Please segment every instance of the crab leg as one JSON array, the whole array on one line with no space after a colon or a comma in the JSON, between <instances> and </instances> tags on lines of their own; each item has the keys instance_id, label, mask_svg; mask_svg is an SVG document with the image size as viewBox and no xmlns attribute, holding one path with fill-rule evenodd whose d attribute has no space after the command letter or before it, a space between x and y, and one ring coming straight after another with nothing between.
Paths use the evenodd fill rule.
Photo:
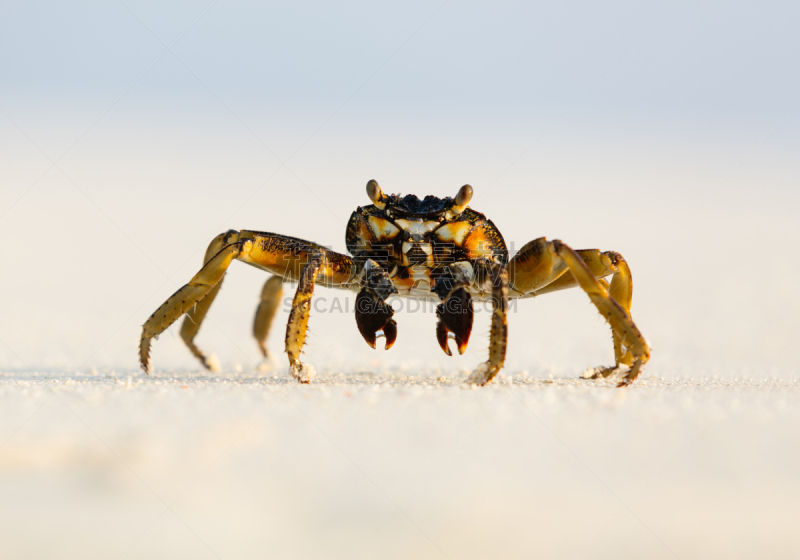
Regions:
<instances>
[{"instance_id":1,"label":"crab leg","mask_svg":"<svg viewBox=\"0 0 800 560\"><path fill-rule=\"evenodd\" d=\"M512 294L518 297L542 294L558 290L579 286L585 291L612 328L616 367L597 368L594 376L606 377L619 371L621 365L632 366L620 386L628 385L637 377L642 367L649 359L649 347L630 316L632 297L632 279L629 267L623 257L615 252L601 252L596 249L574 250L558 240L549 243L545 238L539 238L525 245L508 264ZM610 285L602 277L613 274Z\"/></svg>"},{"instance_id":2,"label":"crab leg","mask_svg":"<svg viewBox=\"0 0 800 560\"><path fill-rule=\"evenodd\" d=\"M580 250L575 250L594 276L599 279L606 277L617 271L615 264L614 257L618 253L608 252L602 252L597 249L584 249ZM566 264L561 259L560 261L565 268L565 272L556 279L542 287L535 288L535 295L539 295L565 289L577 287L578 283L574 276L567 270Z\"/></svg>"},{"instance_id":3,"label":"crab leg","mask_svg":"<svg viewBox=\"0 0 800 560\"><path fill-rule=\"evenodd\" d=\"M618 280L612 279L611 291L619 292L623 299L623 305L610 296L609 291L591 272L578 253L558 240L554 240L553 245L557 253L568 265L572 274L601 314L610 325L614 334L615 354L619 364L622 359L628 359L627 354L621 354L623 345L630 351L631 367L618 386L627 386L635 380L644 364L649 360L650 354L649 346L630 316L624 305L630 306L630 296L632 295L629 269L626 264Z\"/></svg>"},{"instance_id":4,"label":"crab leg","mask_svg":"<svg viewBox=\"0 0 800 560\"><path fill-rule=\"evenodd\" d=\"M492 316L490 332L489 357L487 361L479 366L468 378L468 383L483 385L492 380L503 366L506 353L508 331L507 326L508 294L508 272L501 264L491 263L489 271L492 284Z\"/></svg>"},{"instance_id":5,"label":"crab leg","mask_svg":"<svg viewBox=\"0 0 800 560\"><path fill-rule=\"evenodd\" d=\"M252 330L264 354L266 348L264 343L280 299L281 280L298 281L310 298L315 280L332 287L350 288L354 280L354 263L350 257L330 251L314 243L275 234L243 230L238 232L230 231L215 238L208 248L203 268L184 286L159 307L144 324L140 342L139 358L143 369L148 372L151 340L160 334L186 312L187 316L181 330L181 337L196 357L209 369L213 366L194 343L194 339L210 306L217 294L226 271L233 259L238 259L276 275L265 283ZM298 357L305 337L305 328L308 318L308 310L293 310L288 327L303 330L300 338L287 336L287 347L292 373L304 378ZM301 293L300 298L296 295L295 304L308 304ZM318 269L308 267L315 262Z\"/></svg>"},{"instance_id":6,"label":"crab leg","mask_svg":"<svg viewBox=\"0 0 800 560\"><path fill-rule=\"evenodd\" d=\"M630 312L632 304L632 276L627 263L621 255L612 251L609 255L616 269L612 278L609 288L609 294L630 316ZM616 330L612 328L616 364L623 364L628 366L632 366L635 359L633 353L624 347L623 342L623 336Z\"/></svg>"},{"instance_id":7,"label":"crab leg","mask_svg":"<svg viewBox=\"0 0 800 560\"><path fill-rule=\"evenodd\" d=\"M199 359L203 366L212 371L218 371L218 365L208 359L204 353L195 345L194 340L199 330L200 326L222 285L223 276L187 313L181 327L180 334L181 338L195 357ZM222 248L239 240L239 232L231 230L214 238L208 246L204 259L204 264L208 263Z\"/></svg>"},{"instance_id":8,"label":"crab leg","mask_svg":"<svg viewBox=\"0 0 800 560\"><path fill-rule=\"evenodd\" d=\"M569 272L567 264L557 256L551 242L543 237L527 243L508 264L510 284L512 294L522 294L539 295L579 286L577 280ZM617 253L609 251L604 253L597 249L574 250L581 258L595 277L601 279L619 271L615 263L623 257Z\"/></svg>"},{"instance_id":9,"label":"crab leg","mask_svg":"<svg viewBox=\"0 0 800 560\"><path fill-rule=\"evenodd\" d=\"M277 276L273 276L266 281L262 289L261 296L261 300L257 308L254 320L253 329L253 334L264 357L267 358L269 354L265 342L269 333L271 325L280 303L283 281L281 277Z\"/></svg>"},{"instance_id":10,"label":"crab leg","mask_svg":"<svg viewBox=\"0 0 800 560\"><path fill-rule=\"evenodd\" d=\"M177 291L163 304L156 310L144 324L140 341L139 356L141 365L145 372L149 372L149 351L152 338L157 337L182 315L189 311L215 288L222 279L230 263L244 251L249 251L253 244L253 240L245 240L236 242L226 246L210 259L206 263L200 271L185 285ZM208 367L206 359L200 351L196 349L192 341L200 325L200 321L206 315L210 302L194 312L194 317L190 326L186 328L186 336L182 336L196 356ZM216 293L212 294L212 300Z\"/></svg>"},{"instance_id":11,"label":"crab leg","mask_svg":"<svg viewBox=\"0 0 800 560\"><path fill-rule=\"evenodd\" d=\"M601 279L613 273L610 286L604 284L609 291L610 296L626 310L629 314L632 302L632 276L626 261L619 253L612 251L602 252L596 249L575 250L596 279ZM556 279L543 287L534 291L535 296L555 291L578 286L578 282L573 274L567 272L562 274ZM612 327L612 333L614 344L615 359L617 366L621 364L629 366L633 364L634 359L632 353L623 347L621 334ZM605 368L602 373L605 377L617 368Z\"/></svg>"},{"instance_id":12,"label":"crab leg","mask_svg":"<svg viewBox=\"0 0 800 560\"><path fill-rule=\"evenodd\" d=\"M305 343L308 322L310 314L310 304L313 294L315 281L321 266L321 254L313 255L302 271L294 298L286 331L285 344L290 363L290 373L301 382L306 383L310 382L315 375L314 367L300 363L299 356Z\"/></svg>"}]
</instances>

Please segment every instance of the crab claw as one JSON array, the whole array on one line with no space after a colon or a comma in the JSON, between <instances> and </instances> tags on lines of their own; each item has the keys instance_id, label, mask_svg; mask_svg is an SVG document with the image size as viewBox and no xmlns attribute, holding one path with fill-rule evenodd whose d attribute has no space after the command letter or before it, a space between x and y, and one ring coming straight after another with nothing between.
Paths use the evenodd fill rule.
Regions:
<instances>
[{"instance_id":1,"label":"crab claw","mask_svg":"<svg viewBox=\"0 0 800 560\"><path fill-rule=\"evenodd\" d=\"M390 349L397 337L397 330L396 323L392 318L394 312L390 306L373 295L366 287L360 291L356 298L356 322L359 330L365 340L372 348L376 348L377 333L382 330L386 340L385 350Z\"/></svg>"},{"instance_id":2,"label":"crab claw","mask_svg":"<svg viewBox=\"0 0 800 560\"><path fill-rule=\"evenodd\" d=\"M444 303L438 306L437 313L439 320L437 324L437 339L444 352L448 355L452 354L447 344L451 334L455 340L459 354L465 354L472 328L474 312L471 297L464 288L458 288L449 294Z\"/></svg>"},{"instance_id":3,"label":"crab claw","mask_svg":"<svg viewBox=\"0 0 800 560\"><path fill-rule=\"evenodd\" d=\"M386 340L385 351L391 348L395 342L397 338L397 327L396 322L392 318L383 328L383 332Z\"/></svg>"},{"instance_id":4,"label":"crab claw","mask_svg":"<svg viewBox=\"0 0 800 560\"><path fill-rule=\"evenodd\" d=\"M437 322L436 332L437 340L439 344L442 349L448 356L453 356L448 345L448 335L450 331L441 320Z\"/></svg>"}]
</instances>

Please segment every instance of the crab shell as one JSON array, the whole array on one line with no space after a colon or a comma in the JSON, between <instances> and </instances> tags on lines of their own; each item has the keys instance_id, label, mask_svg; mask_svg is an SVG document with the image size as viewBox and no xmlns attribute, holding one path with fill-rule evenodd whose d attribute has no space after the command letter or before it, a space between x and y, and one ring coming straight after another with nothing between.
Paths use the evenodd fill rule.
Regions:
<instances>
[{"instance_id":1,"label":"crab shell","mask_svg":"<svg viewBox=\"0 0 800 560\"><path fill-rule=\"evenodd\" d=\"M459 198L426 196L423 200L414 195L384 195L380 192L373 205L358 208L351 216L347 226L346 241L348 251L358 260L373 260L389 272L389 276L400 296L432 298L436 276L444 267L455 268L469 284L472 295L480 298L487 293L476 277L475 261L489 260L505 265L508 259L508 252L504 239L494 224L482 214L469 208ZM471 197L471 187L465 185L459 195L467 189Z\"/></svg>"}]
</instances>

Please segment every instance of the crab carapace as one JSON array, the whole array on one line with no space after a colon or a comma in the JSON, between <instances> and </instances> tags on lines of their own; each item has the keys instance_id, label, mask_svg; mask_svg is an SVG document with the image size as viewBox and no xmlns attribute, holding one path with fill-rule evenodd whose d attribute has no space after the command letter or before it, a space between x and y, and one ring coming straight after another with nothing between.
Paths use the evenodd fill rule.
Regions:
<instances>
[{"instance_id":1,"label":"crab carapace","mask_svg":"<svg viewBox=\"0 0 800 560\"><path fill-rule=\"evenodd\" d=\"M504 364L506 352L508 299L531 297L566 288L580 287L610 325L614 344L615 366L594 369L594 377L624 374L619 387L633 382L650 356L650 348L631 317L632 277L626 261L616 251L574 250L559 240L536 239L528 243L510 260L503 236L490 220L468 206L474 192L465 184L454 197L385 195L376 181L370 180L365 190L373 204L355 209L345 230L348 255L335 252L319 244L279 234L247 230L229 231L214 238L207 249L202 269L153 313L143 326L140 344L140 360L143 370L149 371L150 342L185 313L180 335L188 347L208 370L214 366L193 342L203 320L220 287L228 267L235 258L273 274L264 285L252 330L263 355L267 357L266 338L280 301L283 281L297 282L285 336L290 374L302 382L310 382L314 375L313 367L300 361L315 284L357 292L355 318L359 331L372 348L382 333L388 350L398 337L392 307L386 301L391 295L438 300L436 336L443 351L451 356L449 341L454 340L458 353L465 353L473 326L473 301L491 301L492 310L488 359L473 372L467 382L483 385L492 380Z\"/></svg>"}]
</instances>

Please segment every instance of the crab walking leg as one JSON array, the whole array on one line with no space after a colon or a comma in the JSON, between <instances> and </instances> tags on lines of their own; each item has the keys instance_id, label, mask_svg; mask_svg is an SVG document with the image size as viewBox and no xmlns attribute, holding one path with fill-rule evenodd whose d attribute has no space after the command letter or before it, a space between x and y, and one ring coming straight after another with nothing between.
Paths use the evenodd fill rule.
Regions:
<instances>
[{"instance_id":1,"label":"crab walking leg","mask_svg":"<svg viewBox=\"0 0 800 560\"><path fill-rule=\"evenodd\" d=\"M195 345L194 340L205 317L210 307L217 295L222 285L224 275L213 288L188 311L183 321L180 332L181 338L195 357L197 357L204 367L211 371L218 371L220 367L213 361L209 360L203 352ZM231 230L215 237L208 246L204 259L204 265L208 262L227 245L239 241L239 233Z\"/></svg>"},{"instance_id":2,"label":"crab walking leg","mask_svg":"<svg viewBox=\"0 0 800 560\"><path fill-rule=\"evenodd\" d=\"M273 276L267 280L262 289L260 302L257 308L254 320L253 329L253 334L264 357L268 358L268 351L266 345L266 340L269 333L272 322L279 306L282 293L282 287L283 281L281 277L277 276Z\"/></svg>"},{"instance_id":3,"label":"crab walking leg","mask_svg":"<svg viewBox=\"0 0 800 560\"><path fill-rule=\"evenodd\" d=\"M312 256L302 270L295 295L293 300L286 332L285 347L290 361L289 373L303 383L308 383L315 377L315 372L312 366L301 363L299 357L305 342L312 297L316 278L320 270L322 262L322 256L318 254Z\"/></svg>"},{"instance_id":4,"label":"crab walking leg","mask_svg":"<svg viewBox=\"0 0 800 560\"><path fill-rule=\"evenodd\" d=\"M500 265L495 265L492 269L492 316L490 332L489 359L475 370L468 379L468 383L480 385L484 385L493 379L504 365L507 344L508 276L507 270Z\"/></svg>"},{"instance_id":5,"label":"crab walking leg","mask_svg":"<svg viewBox=\"0 0 800 560\"><path fill-rule=\"evenodd\" d=\"M532 294L553 283L568 272L566 264L557 255L551 243L546 238L542 237L525 244L507 265L510 286L514 294Z\"/></svg>"},{"instance_id":6,"label":"crab walking leg","mask_svg":"<svg viewBox=\"0 0 800 560\"><path fill-rule=\"evenodd\" d=\"M321 258L322 267L316 280L324 286L351 289L357 284L355 279L357 268L351 257L328 250L318 244L300 239L273 233L246 230L228 232L214 239L206 254L207 262L191 281L170 297L144 324L140 344L140 361L144 370L148 371L151 340L159 335L184 313L190 313L181 331L184 340L193 352L208 368L208 362L192 341L217 292L221 281L234 258L279 277L269 282L262 291L262 303L256 313L254 332L258 342L263 342L273 315L279 299L279 279L297 282L312 257Z\"/></svg>"},{"instance_id":7,"label":"crab walking leg","mask_svg":"<svg viewBox=\"0 0 800 560\"><path fill-rule=\"evenodd\" d=\"M632 303L632 275L626 261L620 254L613 252L610 255L616 269L610 283L609 294L630 316L630 312ZM630 349L626 349L623 345L623 335L612 328L612 334L614 345L615 359L617 367L621 364L632 366L635 359L633 354Z\"/></svg>"},{"instance_id":8,"label":"crab walking leg","mask_svg":"<svg viewBox=\"0 0 800 560\"><path fill-rule=\"evenodd\" d=\"M569 268L566 261L557 254L556 245L543 238L539 238L525 245L509 263L510 285L512 296L519 294L523 297L531 294L536 296L556 291L579 286L579 282ZM602 252L597 249L574 250L592 274L616 302L629 314L632 298L632 280L630 270L622 255L612 251ZM595 368L593 377L606 377L618 372L620 365L632 366L634 362L633 353L623 345L625 334L618 331L615 324L611 322L611 326L615 356L615 367ZM612 275L611 285L601 278Z\"/></svg>"},{"instance_id":9,"label":"crab walking leg","mask_svg":"<svg viewBox=\"0 0 800 560\"><path fill-rule=\"evenodd\" d=\"M575 250L591 272L604 286L608 290L610 295L624 310L630 314L632 299L632 278L630 270L622 255L613 251L601 252L597 249ZM615 367L596 368L593 377L607 377L619 371L619 365L631 366L634 361L633 353L624 347L623 342L624 335L611 326L614 347ZM534 290L535 296L577 286L578 282L572 273L567 272L542 288ZM610 285L601 279L613 273Z\"/></svg>"},{"instance_id":10,"label":"crab walking leg","mask_svg":"<svg viewBox=\"0 0 800 560\"><path fill-rule=\"evenodd\" d=\"M578 254L594 276L599 279L606 277L614 273L616 269L613 258L614 253L610 252L602 252L597 249L574 250ZM549 283L534 290L535 295L539 295L569 288L577 287L578 283L574 276L568 271L563 274Z\"/></svg>"},{"instance_id":11,"label":"crab walking leg","mask_svg":"<svg viewBox=\"0 0 800 560\"><path fill-rule=\"evenodd\" d=\"M241 253L250 251L253 246L253 241L248 239L231 244L225 247L209 260L197 274L185 285L176 292L150 316L143 326L139 351L140 363L145 372L149 372L149 351L152 338L156 337L164 331L182 315L191 309L197 302L201 300L220 282L233 259L238 257Z\"/></svg>"},{"instance_id":12,"label":"crab walking leg","mask_svg":"<svg viewBox=\"0 0 800 560\"><path fill-rule=\"evenodd\" d=\"M587 266L595 278L600 279L613 274L608 294L630 314L632 299L632 276L626 261L619 253L612 251L602 252L596 249L574 250ZM615 330L612 326L616 367L606 369L599 373L604 376L610 375L621 365L632 366L634 359L632 353L624 348L622 344L623 335ZM566 272L543 287L534 290L534 295L539 295L578 286L578 282L573 274Z\"/></svg>"},{"instance_id":13,"label":"crab walking leg","mask_svg":"<svg viewBox=\"0 0 800 560\"><path fill-rule=\"evenodd\" d=\"M621 340L621 344L628 348L632 354L633 362L623 381L617 386L626 386L635 380L644 364L649 360L650 352L648 344L624 307L609 295L609 291L591 272L578 253L559 240L554 240L552 243L557 253L566 263L580 286L584 290L615 333L619 333ZM621 279L620 283L625 284Z\"/></svg>"}]
</instances>

